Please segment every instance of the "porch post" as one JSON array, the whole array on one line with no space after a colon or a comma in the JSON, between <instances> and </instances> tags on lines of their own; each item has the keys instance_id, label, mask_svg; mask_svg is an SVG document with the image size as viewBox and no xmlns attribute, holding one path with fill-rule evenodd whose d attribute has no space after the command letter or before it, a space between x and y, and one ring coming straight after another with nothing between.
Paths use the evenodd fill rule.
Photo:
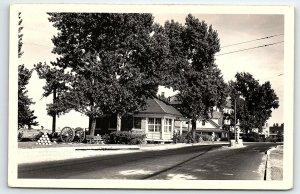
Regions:
<instances>
[{"instance_id":1,"label":"porch post","mask_svg":"<svg viewBox=\"0 0 300 194\"><path fill-rule=\"evenodd\" d=\"M179 134L182 135L182 129L183 121L180 121L180 127Z\"/></svg>"},{"instance_id":2,"label":"porch post","mask_svg":"<svg viewBox=\"0 0 300 194\"><path fill-rule=\"evenodd\" d=\"M117 125L116 129L117 131L121 131L121 115L119 114L117 114Z\"/></svg>"},{"instance_id":3,"label":"porch post","mask_svg":"<svg viewBox=\"0 0 300 194\"><path fill-rule=\"evenodd\" d=\"M148 130L148 117L145 117L145 132L147 136Z\"/></svg>"},{"instance_id":4,"label":"porch post","mask_svg":"<svg viewBox=\"0 0 300 194\"><path fill-rule=\"evenodd\" d=\"M163 116L161 119L161 139L164 139L164 131L165 123L165 119Z\"/></svg>"},{"instance_id":5,"label":"porch post","mask_svg":"<svg viewBox=\"0 0 300 194\"><path fill-rule=\"evenodd\" d=\"M172 139L174 131L175 119L170 120L172 121L171 124L171 131L170 138Z\"/></svg>"}]
</instances>

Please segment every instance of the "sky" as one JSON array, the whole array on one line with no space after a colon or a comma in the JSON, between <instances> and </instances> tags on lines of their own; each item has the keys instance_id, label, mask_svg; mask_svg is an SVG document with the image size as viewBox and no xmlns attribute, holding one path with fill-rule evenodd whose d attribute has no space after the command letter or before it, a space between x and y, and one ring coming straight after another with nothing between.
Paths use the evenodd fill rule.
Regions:
<instances>
[{"instance_id":1,"label":"sky","mask_svg":"<svg viewBox=\"0 0 300 194\"><path fill-rule=\"evenodd\" d=\"M230 52L255 47L271 43L281 42L284 38L284 17L281 15L253 15L245 14L241 15L219 14L192 14L196 17L210 25L217 31L220 39L221 47L221 51L217 54L215 62L221 70L225 81L234 80L234 77L237 72L250 72L261 84L269 80L279 99L280 107L272 112L272 116L268 122L270 124L283 122L284 92L284 77L283 73L284 69L283 61L284 57L284 52L283 43L279 43L275 45L239 52L228 54L224 54ZM22 12L23 26L23 45L22 50L25 52L19 60L19 64L25 64L26 67L31 68L39 62L46 62L55 61L56 57L52 52L53 46L51 39L57 32L47 18L47 14L43 12ZM34 71L27 87L29 96L35 103L32 107L39 123L47 129L51 129L52 119L46 112L46 104L51 103L52 97L42 98L44 80L40 80ZM57 127L61 129L66 126L73 127L88 127L88 118L78 112L73 111L57 118ZM186 14L154 14L154 21L163 25L166 20L175 20L184 25ZM261 38L274 35L279 35L275 37L229 47L224 46L243 42ZM173 95L174 91L160 87L159 92L165 91L165 95Z\"/></svg>"}]
</instances>

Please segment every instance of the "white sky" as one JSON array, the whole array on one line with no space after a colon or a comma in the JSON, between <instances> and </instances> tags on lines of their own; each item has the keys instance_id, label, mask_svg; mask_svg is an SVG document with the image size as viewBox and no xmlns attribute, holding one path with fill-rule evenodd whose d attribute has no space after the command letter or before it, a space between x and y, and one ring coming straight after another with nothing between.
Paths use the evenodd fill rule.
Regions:
<instances>
[{"instance_id":1,"label":"white sky","mask_svg":"<svg viewBox=\"0 0 300 194\"><path fill-rule=\"evenodd\" d=\"M232 80L237 72L248 72L252 74L254 78L259 79L261 83L268 80L271 82L272 86L279 98L280 107L273 112L269 122L270 124L283 122L283 110L284 76L277 76L283 73L283 43L272 46L266 47L216 57L216 63L221 70L225 80L226 81ZM282 15L219 15L215 14L211 15L193 15L213 26L213 29L217 30L220 38L221 46L247 41L268 36L279 34L284 34L284 19ZM23 49L24 53L20 60L20 64L24 64L29 68L33 68L33 65L39 62L46 62L55 61L55 55L51 53L53 46L51 39L56 33L56 30L48 20L46 13L30 12L23 12L22 15L24 29L23 30ZM39 80L35 72L34 72L27 88L29 96L36 102L32 107L39 123L46 128L51 129L52 118L46 114L46 104L52 102L52 95L48 98L42 98L44 80ZM73 111L57 119L57 127L62 128L66 126L75 127L88 127L88 118ZM283 36L279 36L273 38L235 46L224 48L217 54L258 46L283 40ZM172 19L181 23L184 23L186 15L178 14L155 14L155 22L164 23L164 21ZM175 94L170 90L166 90L160 87L158 92L165 91L166 96Z\"/></svg>"}]
</instances>

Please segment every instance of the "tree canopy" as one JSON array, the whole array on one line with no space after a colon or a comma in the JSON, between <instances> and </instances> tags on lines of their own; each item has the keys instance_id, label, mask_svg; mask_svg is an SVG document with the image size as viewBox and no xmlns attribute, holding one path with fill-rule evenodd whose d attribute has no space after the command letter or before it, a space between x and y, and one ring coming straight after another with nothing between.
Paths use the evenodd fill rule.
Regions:
<instances>
[{"instance_id":1,"label":"tree canopy","mask_svg":"<svg viewBox=\"0 0 300 194\"><path fill-rule=\"evenodd\" d=\"M153 18L151 14L141 14L99 13L49 13L50 17L49 19L60 32L52 39L55 46L52 52L60 56L55 64L57 66L64 69L69 69L73 79L70 83L71 88L69 98L69 103L78 111L90 117L95 125L95 118L107 113L122 115L137 111L145 107L147 98L156 95L160 76L165 63L166 63L168 51L167 46L168 43L162 27L153 23Z\"/></svg>"},{"instance_id":2,"label":"tree canopy","mask_svg":"<svg viewBox=\"0 0 300 194\"><path fill-rule=\"evenodd\" d=\"M192 119L192 126L193 136L195 135L196 125L196 119L202 119L204 120L209 118L214 106L221 107L225 104L226 96L227 96L226 89L227 88L220 71L215 63L214 56L220 49L218 34L211 26L189 14L184 25L178 23L172 20L165 23L165 29L167 36L168 34L170 49L170 68L165 83L169 86L179 91L178 97L182 103L180 109L185 115Z\"/></svg>"},{"instance_id":3,"label":"tree canopy","mask_svg":"<svg viewBox=\"0 0 300 194\"><path fill-rule=\"evenodd\" d=\"M18 128L22 128L26 126L28 126L28 128L32 128L30 127L38 125L37 121L34 120L38 117L34 116L34 111L30 109L30 105L34 104L34 102L29 98L27 94L28 92L26 88L26 84L27 86L29 82L30 77L31 79L32 70L27 69L23 64L18 66ZM22 40L23 34L21 33L23 28L22 23L21 13L19 11L18 15L19 21L18 26L18 58L22 58L21 57L23 53L22 48L23 43Z\"/></svg>"},{"instance_id":4,"label":"tree canopy","mask_svg":"<svg viewBox=\"0 0 300 194\"><path fill-rule=\"evenodd\" d=\"M38 125L37 121L34 120L38 117L34 116L34 111L30 109L30 105L34 104L34 102L29 98L27 94L28 92L26 88L27 83L28 84L30 77L31 79L32 70L28 70L24 65L19 65L18 70L18 128L22 128L26 126L28 126L28 128L32 128L30 127Z\"/></svg>"},{"instance_id":5,"label":"tree canopy","mask_svg":"<svg viewBox=\"0 0 300 194\"><path fill-rule=\"evenodd\" d=\"M275 92L272 88L270 82L268 81L262 84L257 80L249 73L237 73L235 77L237 79L229 83L230 89L230 96L233 102L235 99L237 104L236 109L237 120L238 119L240 123L240 128L246 132L250 131L254 128L262 129L266 122L271 116L272 112L272 109L275 109L279 107L279 100ZM234 106L234 103L231 104Z\"/></svg>"},{"instance_id":6,"label":"tree canopy","mask_svg":"<svg viewBox=\"0 0 300 194\"><path fill-rule=\"evenodd\" d=\"M62 115L63 114L69 112L72 108L68 102L68 93L70 89L68 85L71 80L71 75L68 73L64 71L64 69L54 66L51 67L45 63L44 64L40 63L39 63L35 65L35 69L40 79L45 79L47 85L43 86L44 91L43 96L43 97L47 97L51 95L52 93L53 98L53 102L49 104L47 104L47 111L48 115L52 116L53 119L52 124L52 132L55 132L56 126L56 116Z\"/></svg>"}]
</instances>

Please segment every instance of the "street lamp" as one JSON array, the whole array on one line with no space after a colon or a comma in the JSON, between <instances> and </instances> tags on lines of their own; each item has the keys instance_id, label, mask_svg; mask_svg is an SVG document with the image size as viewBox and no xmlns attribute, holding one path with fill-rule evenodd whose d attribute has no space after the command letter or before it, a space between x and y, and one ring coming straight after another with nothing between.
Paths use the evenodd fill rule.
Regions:
<instances>
[{"instance_id":1,"label":"street lamp","mask_svg":"<svg viewBox=\"0 0 300 194\"><path fill-rule=\"evenodd\" d=\"M239 91L235 97L234 103L235 101L234 108L234 133L235 143L238 144L239 136L237 128L238 124L237 126L237 120L236 111L237 113L236 102L239 97L240 99L240 92Z\"/></svg>"}]
</instances>

